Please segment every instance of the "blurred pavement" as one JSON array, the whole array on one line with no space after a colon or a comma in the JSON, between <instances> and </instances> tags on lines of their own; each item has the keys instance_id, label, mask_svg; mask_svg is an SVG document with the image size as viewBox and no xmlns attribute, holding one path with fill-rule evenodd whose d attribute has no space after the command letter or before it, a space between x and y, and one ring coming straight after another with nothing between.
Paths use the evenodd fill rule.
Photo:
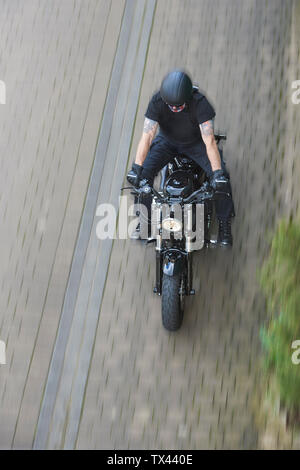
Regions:
<instances>
[{"instance_id":1,"label":"blurred pavement","mask_svg":"<svg viewBox=\"0 0 300 470\"><path fill-rule=\"evenodd\" d=\"M254 449L260 445L253 415L253 397L260 380L258 365L261 354L259 330L267 316L255 274L267 252L269 235L279 217L298 210L299 140L299 108L291 103L292 81L299 79L298 0L124 0L27 0L0 0L0 79L6 83L6 105L0 104L0 187L1 253L0 340L6 341L7 365L0 365L0 448L155 449ZM188 299L183 326L177 334L168 334L161 326L160 299L152 293L155 270L154 247L127 240L101 241L96 237L96 206L103 201L118 205L119 190L125 180L126 168L131 165L142 129L143 117L149 98L169 69L180 66L186 68L217 109L216 129L228 133L223 153L230 171L237 214L233 225L234 245L232 252L217 250L196 253L194 261L194 285L197 295ZM300 448L300 442L294 439L290 448Z\"/></svg>"}]
</instances>

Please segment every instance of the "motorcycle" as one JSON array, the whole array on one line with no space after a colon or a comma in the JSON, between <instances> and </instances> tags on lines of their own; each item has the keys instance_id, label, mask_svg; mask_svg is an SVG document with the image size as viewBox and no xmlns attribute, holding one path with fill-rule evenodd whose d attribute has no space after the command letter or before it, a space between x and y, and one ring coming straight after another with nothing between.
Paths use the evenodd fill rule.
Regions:
<instances>
[{"instance_id":1,"label":"motorcycle","mask_svg":"<svg viewBox=\"0 0 300 470\"><path fill-rule=\"evenodd\" d=\"M161 171L161 182L158 191L147 184L138 188L131 187L122 189L131 189L139 202L151 197L151 236L149 241L155 241L156 263L156 277L153 292L161 297L161 305L162 325L169 331L175 331L180 328L183 320L185 296L196 295L193 286L193 275L192 268L193 252L202 249L210 245L210 228L212 220L213 206L213 200L231 196L221 189L213 190L210 185L203 170L192 160L184 155L178 155L167 165ZM227 140L225 135L215 134L217 145L222 140Z\"/></svg>"}]
</instances>

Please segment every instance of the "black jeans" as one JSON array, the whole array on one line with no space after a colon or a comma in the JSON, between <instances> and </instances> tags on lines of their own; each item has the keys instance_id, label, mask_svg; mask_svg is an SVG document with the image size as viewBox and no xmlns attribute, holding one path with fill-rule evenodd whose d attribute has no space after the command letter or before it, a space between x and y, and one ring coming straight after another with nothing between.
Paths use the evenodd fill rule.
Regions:
<instances>
[{"instance_id":1,"label":"black jeans","mask_svg":"<svg viewBox=\"0 0 300 470\"><path fill-rule=\"evenodd\" d=\"M209 178L212 174L212 168L202 142L187 145L185 144L175 145L166 140L160 133L154 140L143 164L143 171L142 176L148 179L152 183L157 173L177 155L183 154L193 160L204 170ZM217 217L227 219L235 215L232 197L229 199L219 200L215 202L216 211ZM222 169L229 180L230 178L223 159L223 152L220 150ZM231 197L232 195L231 186L229 182ZM146 206L148 201L145 201Z\"/></svg>"}]
</instances>

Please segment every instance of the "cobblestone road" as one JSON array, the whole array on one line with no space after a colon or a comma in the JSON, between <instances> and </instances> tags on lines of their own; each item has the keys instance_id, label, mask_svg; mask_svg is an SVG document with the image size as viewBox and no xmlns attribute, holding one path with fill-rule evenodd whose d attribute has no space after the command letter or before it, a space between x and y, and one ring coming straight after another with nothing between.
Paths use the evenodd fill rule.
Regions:
<instances>
[{"instance_id":1,"label":"cobblestone road","mask_svg":"<svg viewBox=\"0 0 300 470\"><path fill-rule=\"evenodd\" d=\"M47 448L166 448L170 449L225 448L252 449L258 447L258 435L253 420L252 397L259 379L257 365L260 354L259 329L265 318L264 304L257 285L256 274L268 247L267 235L281 215L296 211L298 200L296 171L300 169L295 154L299 145L299 109L291 104L291 83L299 74L299 41L291 41L292 23L298 0L234 0L88 0L38 1L2 0L0 22L1 48L0 79L6 82L7 93L6 104L0 106L1 153L0 158L0 252L1 256L0 339L7 343L7 365L0 368L0 448L30 448L41 439ZM161 329L160 300L152 294L154 275L154 249L126 240L115 240L111 247L97 240L93 221L76 293L76 307L70 321L54 396L53 414L49 428L42 428L49 404L47 393L57 364L54 347L61 343L57 334L61 312L65 313L69 274L74 272L74 251L79 233L85 233L86 196L94 162L101 162L100 186L95 201L116 202L126 166L131 164L142 128L143 115L149 98L165 73L174 66L185 66L215 106L217 112L216 127L229 135L224 151L232 180L237 216L233 225L234 245L232 252L210 251L197 253L194 260L196 296L189 299L182 329L174 335ZM106 150L99 157L99 144L107 117L107 101L116 92ZM123 30L128 44L123 69L118 68L122 36ZM111 79L121 75L118 91L112 87ZM96 296L99 278L104 292ZM115 154L115 166L109 160ZM290 445L300 448L299 441Z\"/></svg>"},{"instance_id":2,"label":"cobblestone road","mask_svg":"<svg viewBox=\"0 0 300 470\"><path fill-rule=\"evenodd\" d=\"M1 411L0 447L31 447L57 329L92 164L123 12L124 2L90 1L41 1L1 0L1 78L6 84L6 105L1 105L1 199L0 214L2 230L0 231L1 269L1 301L0 335L7 345L7 366L1 367L0 400Z\"/></svg>"},{"instance_id":3,"label":"cobblestone road","mask_svg":"<svg viewBox=\"0 0 300 470\"><path fill-rule=\"evenodd\" d=\"M285 144L284 136L290 87L284 72L287 66L292 2L268 1L240 1L158 1L138 112L131 159L140 135L147 100L165 72L171 68L182 65L187 68L217 108L216 127L228 133L225 155L232 177L237 215L233 229L235 244L232 253L212 252L198 253L195 259L195 277L196 297L189 299L183 329L175 335L162 331L160 316L160 300L151 293L154 276L154 250L128 242L116 241L113 247L87 388L77 444L77 448L256 448L257 434L252 418L252 398L258 378L255 369L260 349L258 333L264 318L264 307L256 284L256 272L267 247L266 232L272 228L277 217L285 211L282 185L285 181L283 163Z\"/></svg>"}]
</instances>

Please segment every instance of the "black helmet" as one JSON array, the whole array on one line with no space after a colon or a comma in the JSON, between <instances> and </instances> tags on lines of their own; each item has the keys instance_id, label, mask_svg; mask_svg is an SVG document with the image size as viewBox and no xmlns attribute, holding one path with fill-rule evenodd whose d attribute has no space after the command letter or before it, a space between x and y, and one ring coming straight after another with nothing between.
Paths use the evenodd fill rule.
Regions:
<instances>
[{"instance_id":1,"label":"black helmet","mask_svg":"<svg viewBox=\"0 0 300 470\"><path fill-rule=\"evenodd\" d=\"M193 88L192 82L190 78L184 71L180 70L174 70L166 75L162 82L160 90L160 94L162 98L166 103L174 106L183 104L190 100L192 96L192 92Z\"/></svg>"}]
</instances>

